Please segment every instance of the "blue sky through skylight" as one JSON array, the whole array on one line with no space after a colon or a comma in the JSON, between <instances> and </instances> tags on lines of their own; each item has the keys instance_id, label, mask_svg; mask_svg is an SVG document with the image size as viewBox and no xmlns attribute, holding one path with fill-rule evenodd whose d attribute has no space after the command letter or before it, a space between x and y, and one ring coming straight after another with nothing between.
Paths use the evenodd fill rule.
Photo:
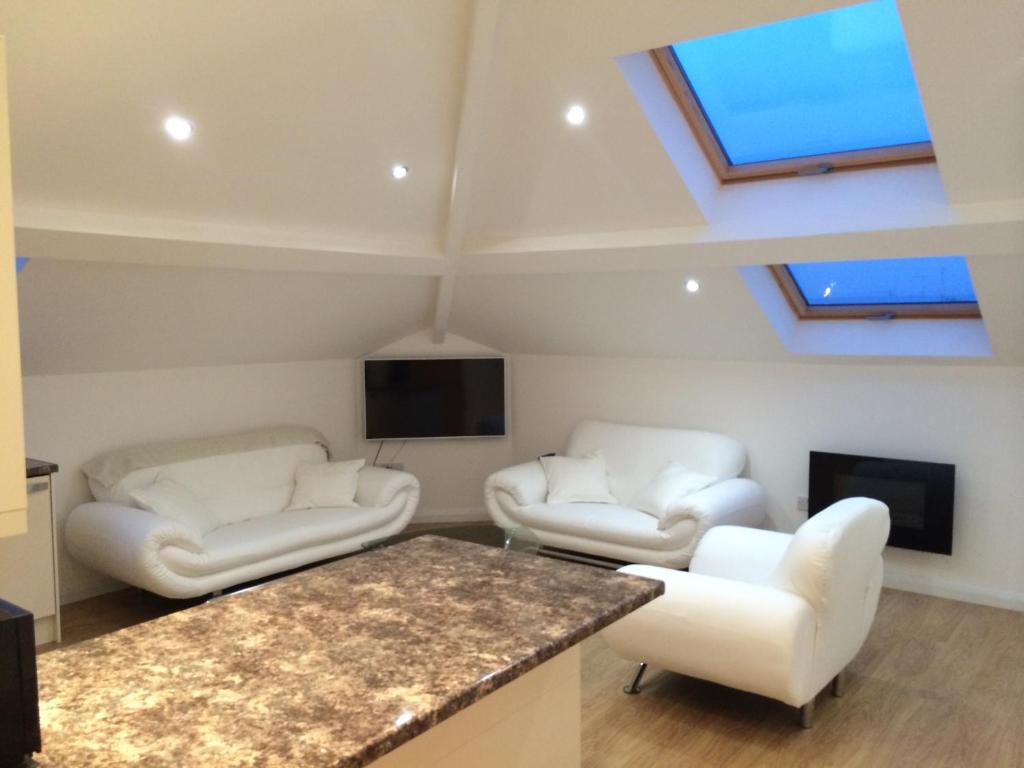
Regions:
<instances>
[{"instance_id":1,"label":"blue sky through skylight","mask_svg":"<svg viewBox=\"0 0 1024 768\"><path fill-rule=\"evenodd\" d=\"M927 141L931 140L908 53L895 0L876 0L858 5L680 43L671 46L726 154L733 165Z\"/></svg>"},{"instance_id":2,"label":"blue sky through skylight","mask_svg":"<svg viewBox=\"0 0 1024 768\"><path fill-rule=\"evenodd\" d=\"M795 263L787 265L808 306L824 306L976 302L976 298L966 259L961 256L934 257L803 263Z\"/></svg>"}]
</instances>

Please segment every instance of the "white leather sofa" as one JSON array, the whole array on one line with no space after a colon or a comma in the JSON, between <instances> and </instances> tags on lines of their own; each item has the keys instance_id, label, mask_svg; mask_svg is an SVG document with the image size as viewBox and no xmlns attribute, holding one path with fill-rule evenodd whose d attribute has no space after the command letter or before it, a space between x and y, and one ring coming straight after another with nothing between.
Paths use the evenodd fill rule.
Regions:
<instances>
[{"instance_id":1,"label":"white leather sofa","mask_svg":"<svg viewBox=\"0 0 1024 768\"><path fill-rule=\"evenodd\" d=\"M78 506L70 513L65 530L65 542L72 555L87 566L135 586L172 598L194 597L359 549L364 542L399 533L410 521L419 500L419 482L411 474L373 467L359 469L356 507L289 510L296 468L302 462L325 462L328 458L325 439L312 429L288 428L127 449L100 457L84 466L95 501ZM186 486L216 518L217 526L204 534L186 525L133 506L129 493L164 477Z\"/></svg>"},{"instance_id":2,"label":"white leather sofa","mask_svg":"<svg viewBox=\"0 0 1024 768\"><path fill-rule=\"evenodd\" d=\"M807 520L794 535L727 526L714 529L699 543L688 573L642 565L629 565L619 571L665 582L665 594L604 630L603 637L621 656L641 663L626 693L636 693L647 664L769 697L800 708L803 725L810 727L815 696L833 680L833 694L841 695L842 673L863 645L875 617L883 575L882 552L889 534L889 509L881 502L865 498L847 498Z\"/></svg>"},{"instance_id":3,"label":"white leather sofa","mask_svg":"<svg viewBox=\"0 0 1024 768\"><path fill-rule=\"evenodd\" d=\"M580 458L600 449L607 463L610 489L619 504L589 503L546 504L547 480L541 464L536 460L499 471L485 481L485 505L491 517L501 527L527 527L544 545L631 563L644 563L676 568L686 567L698 542L715 525L759 526L766 517L766 497L761 487L752 480L739 477L746 464L746 451L738 441L720 434L690 430L643 427L584 420L573 430L565 455ZM679 463L691 470L720 478L718 482L685 498L688 511L676 522L662 531L656 518L629 506L640 490L671 460Z\"/></svg>"}]
</instances>

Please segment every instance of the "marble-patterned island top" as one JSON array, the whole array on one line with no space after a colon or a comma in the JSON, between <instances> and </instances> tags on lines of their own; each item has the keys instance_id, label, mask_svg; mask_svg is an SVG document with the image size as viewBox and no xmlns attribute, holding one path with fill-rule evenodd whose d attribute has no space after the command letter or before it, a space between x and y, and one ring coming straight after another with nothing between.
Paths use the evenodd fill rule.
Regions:
<instances>
[{"instance_id":1,"label":"marble-patterned island top","mask_svg":"<svg viewBox=\"0 0 1024 768\"><path fill-rule=\"evenodd\" d=\"M66 768L115 768L119 766L233 768L237 766L350 768L367 764L663 593L662 583L580 565L433 536L424 537L346 559L39 657L39 673L43 744L39 765Z\"/></svg>"}]
</instances>

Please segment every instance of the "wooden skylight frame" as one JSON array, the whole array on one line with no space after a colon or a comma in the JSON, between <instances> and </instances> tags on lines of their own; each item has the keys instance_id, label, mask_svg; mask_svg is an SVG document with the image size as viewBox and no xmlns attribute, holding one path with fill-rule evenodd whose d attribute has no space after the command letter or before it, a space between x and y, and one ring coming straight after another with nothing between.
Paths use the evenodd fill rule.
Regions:
<instances>
[{"instance_id":1,"label":"wooden skylight frame","mask_svg":"<svg viewBox=\"0 0 1024 768\"><path fill-rule=\"evenodd\" d=\"M978 302L939 302L933 303L855 304L824 306L809 305L786 264L769 265L769 269L795 315L801 320L841 320L861 319L884 320L900 318L933 319L980 319L982 316Z\"/></svg>"},{"instance_id":2,"label":"wooden skylight frame","mask_svg":"<svg viewBox=\"0 0 1024 768\"><path fill-rule=\"evenodd\" d=\"M876 148L732 165L715 132L671 45L649 51L668 89L693 132L706 157L722 183L792 176L810 175L875 166L887 166L934 162L935 156L931 141L908 143Z\"/></svg>"}]
</instances>

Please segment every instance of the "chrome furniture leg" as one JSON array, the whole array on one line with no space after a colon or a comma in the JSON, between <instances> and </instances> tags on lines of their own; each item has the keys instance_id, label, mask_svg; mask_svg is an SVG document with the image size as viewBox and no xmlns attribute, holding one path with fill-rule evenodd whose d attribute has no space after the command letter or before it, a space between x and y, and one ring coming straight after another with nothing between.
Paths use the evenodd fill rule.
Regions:
<instances>
[{"instance_id":1,"label":"chrome furniture leg","mask_svg":"<svg viewBox=\"0 0 1024 768\"><path fill-rule=\"evenodd\" d=\"M801 726L806 729L810 729L813 724L815 705L815 700L813 699L799 708Z\"/></svg>"},{"instance_id":2,"label":"chrome furniture leg","mask_svg":"<svg viewBox=\"0 0 1024 768\"><path fill-rule=\"evenodd\" d=\"M630 683L623 688L624 693L631 695L637 695L640 691L640 683L648 666L647 662L640 662L637 667Z\"/></svg>"},{"instance_id":3,"label":"chrome furniture leg","mask_svg":"<svg viewBox=\"0 0 1024 768\"><path fill-rule=\"evenodd\" d=\"M842 669L832 681L831 686L831 692L834 697L841 697L844 695L848 680L848 674L846 669Z\"/></svg>"}]
</instances>

